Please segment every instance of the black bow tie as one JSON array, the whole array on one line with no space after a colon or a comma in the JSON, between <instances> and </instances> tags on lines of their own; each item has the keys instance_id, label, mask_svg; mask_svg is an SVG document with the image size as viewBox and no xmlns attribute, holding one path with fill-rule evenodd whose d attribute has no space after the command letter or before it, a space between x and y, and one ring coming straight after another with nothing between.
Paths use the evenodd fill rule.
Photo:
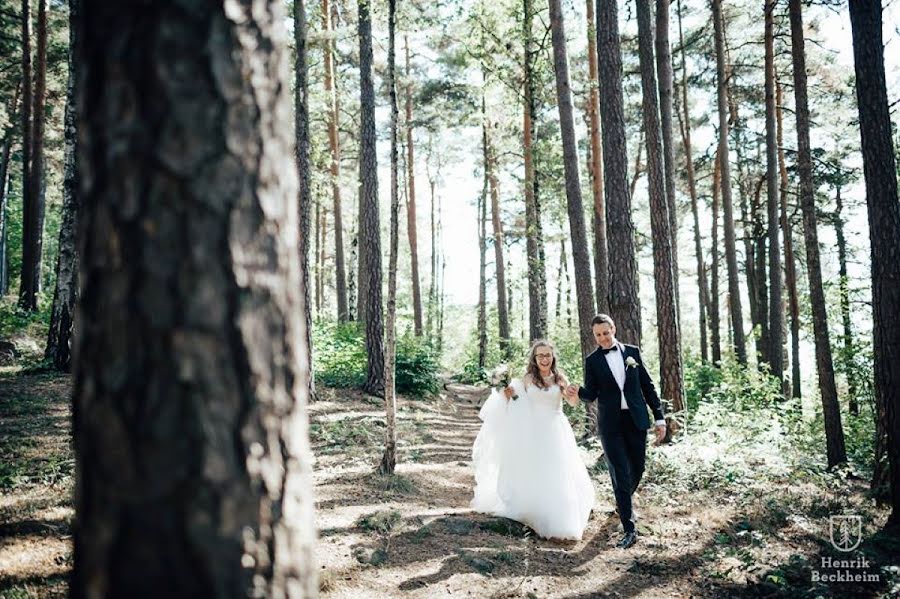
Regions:
<instances>
[{"instance_id":1,"label":"black bow tie","mask_svg":"<svg viewBox=\"0 0 900 599\"><path fill-rule=\"evenodd\" d=\"M604 355L607 354L612 351L616 351L619 349L615 345L607 349L601 347L600 349L603 353Z\"/></svg>"}]
</instances>

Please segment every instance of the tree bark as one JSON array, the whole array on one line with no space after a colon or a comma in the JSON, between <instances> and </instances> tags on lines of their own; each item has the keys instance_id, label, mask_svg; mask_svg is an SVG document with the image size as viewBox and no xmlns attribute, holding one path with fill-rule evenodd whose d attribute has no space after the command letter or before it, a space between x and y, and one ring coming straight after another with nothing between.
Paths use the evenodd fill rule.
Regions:
<instances>
[{"instance_id":1,"label":"tree bark","mask_svg":"<svg viewBox=\"0 0 900 599\"><path fill-rule=\"evenodd\" d=\"M358 5L358 26L360 49L360 152L359 169L360 191L359 226L359 302L365 310L359 314L365 325L367 356L367 377L363 387L367 393L381 395L384 391L384 344L381 253L378 192L374 88L372 72L373 61L370 7L368 0L359 0Z\"/></svg>"},{"instance_id":2,"label":"tree bark","mask_svg":"<svg viewBox=\"0 0 900 599\"><path fill-rule=\"evenodd\" d=\"M491 142L490 133L491 127L486 111L486 103L482 103L485 137L484 166L488 182L491 205L492 231L492 243L494 250L496 277L498 325L499 341L501 353L506 359L510 358L510 332L506 275L504 256L504 235L500 218L499 193L499 185L497 175L496 154Z\"/></svg>"},{"instance_id":3,"label":"tree bark","mask_svg":"<svg viewBox=\"0 0 900 599\"><path fill-rule=\"evenodd\" d=\"M407 84L406 82L405 114L406 118L408 199L407 206L407 227L411 256L411 271L413 300L414 332L416 337L421 337L423 333L423 314L419 273L417 233L416 200L412 108L412 76L410 66L410 55L407 37L405 40L405 57Z\"/></svg>"},{"instance_id":4,"label":"tree bark","mask_svg":"<svg viewBox=\"0 0 900 599\"><path fill-rule=\"evenodd\" d=\"M535 176L533 143L535 111L533 65L533 35L532 31L533 17L532 0L523 0L524 78L523 133L523 143L525 178L524 185L526 212L526 248L528 269L529 319L529 337L532 341L547 337L547 294L540 207L537 192L537 182Z\"/></svg>"},{"instance_id":5,"label":"tree bark","mask_svg":"<svg viewBox=\"0 0 900 599\"><path fill-rule=\"evenodd\" d=\"M848 407L850 414L855 416L859 414L858 387L853 366L855 350L855 344L853 338L849 291L849 282L847 264L847 246L842 215L843 201L841 194L841 184L836 187L835 208L833 215L833 224L835 231L839 265L839 285L840 307L842 322L842 338L843 346L842 355L843 368L848 384Z\"/></svg>"},{"instance_id":6,"label":"tree bark","mask_svg":"<svg viewBox=\"0 0 900 599\"><path fill-rule=\"evenodd\" d=\"M660 374L662 397L669 402L676 413L684 409L683 371L677 309L672 243L667 197L664 154L660 125L653 43L652 11L650 0L637 0L636 7L639 37L639 53L642 87L642 108L647 154L648 184L652 235L658 337L660 361Z\"/></svg>"},{"instance_id":7,"label":"tree bark","mask_svg":"<svg viewBox=\"0 0 900 599\"><path fill-rule=\"evenodd\" d=\"M77 66L80 198L79 238L83 284L74 352L73 431L76 466L74 565L69 588L71 597L315 596L317 591L311 465L306 408L309 375L298 249L299 230L293 132L282 124L291 120L290 67L282 2L260 2L253 7L197 5L190 12L168 9L136 11L133 5L89 0L82 5L82 57Z\"/></svg>"},{"instance_id":8,"label":"tree bark","mask_svg":"<svg viewBox=\"0 0 900 599\"><path fill-rule=\"evenodd\" d=\"M782 287L782 269L779 233L779 209L780 205L778 171L778 153L776 117L774 34L774 20L775 0L766 0L764 8L765 50L765 75L767 192L769 280L769 299L768 312L769 344L767 355L771 374L778 379L784 389L783 361L784 357L783 342L784 317Z\"/></svg>"},{"instance_id":9,"label":"tree bark","mask_svg":"<svg viewBox=\"0 0 900 599\"><path fill-rule=\"evenodd\" d=\"M334 60L334 41L332 37L333 27L331 17L330 0L322 0L322 11L323 27L327 36L324 42L324 62L325 72L324 83L328 106L328 125L329 145L331 156L330 171L333 206L335 261L335 278L338 321L343 323L349 320L348 296L343 242L342 203L340 183L341 163L341 155L339 131L339 115Z\"/></svg>"},{"instance_id":10,"label":"tree bark","mask_svg":"<svg viewBox=\"0 0 900 599\"><path fill-rule=\"evenodd\" d=\"M896 243L900 235L900 206L897 189L897 175L885 81L881 1L860 0L850 3L857 93L871 245L875 388L876 402L879 418L879 436L886 444L890 467L891 514L885 527L896 532L900 526L900 323L896 316L900 311L900 246ZM878 470L885 464L876 464Z\"/></svg>"},{"instance_id":11,"label":"tree bark","mask_svg":"<svg viewBox=\"0 0 900 599\"><path fill-rule=\"evenodd\" d=\"M594 205L593 218L595 289L598 313L609 314L609 259L607 237L606 211L603 186L603 163L599 108L599 84L594 0L586 0L588 34L589 100L588 108L590 139L590 172Z\"/></svg>"},{"instance_id":12,"label":"tree bark","mask_svg":"<svg viewBox=\"0 0 900 599\"><path fill-rule=\"evenodd\" d=\"M487 318L486 314L487 290L486 274L487 246L486 240L487 202L489 179L487 168L485 168L483 175L483 189L478 201L478 234L480 259L479 268L480 277L479 282L478 338L478 365L480 369L485 369L487 358ZM488 162L487 123L482 119L482 146L485 166ZM485 113L485 97L482 93L482 112Z\"/></svg>"},{"instance_id":13,"label":"tree bark","mask_svg":"<svg viewBox=\"0 0 900 599\"><path fill-rule=\"evenodd\" d=\"M33 126L32 113L34 106L34 98L31 47L31 27L30 0L22 0L22 116L22 202L23 208L22 231L22 262L20 274L19 306L28 311L35 311L37 307L37 284L40 256L36 232L40 218L37 205L39 198L33 195L32 175L33 171Z\"/></svg>"},{"instance_id":14,"label":"tree bark","mask_svg":"<svg viewBox=\"0 0 900 599\"><path fill-rule=\"evenodd\" d=\"M682 75L681 88L683 115L681 122L682 141L684 148L686 175L691 203L691 209L693 221L695 254L697 265L700 341L701 347L701 361L705 364L709 359L709 351L707 311L709 304L709 292L703 255L702 238L700 230L698 202L695 173L692 155L691 128L691 121L687 88L686 51L682 27L682 21L681 0L678 0L678 9L679 43L681 50L681 71Z\"/></svg>"},{"instance_id":15,"label":"tree bark","mask_svg":"<svg viewBox=\"0 0 900 599\"><path fill-rule=\"evenodd\" d=\"M680 330L679 269L678 252L678 220L675 183L675 154L673 134L673 76L672 59L669 38L670 14L670 0L656 0L655 31L656 66L658 77L659 110L662 139L662 150L664 162L664 176L667 208L669 222L668 226L670 237L674 295L678 325Z\"/></svg>"},{"instance_id":16,"label":"tree bark","mask_svg":"<svg viewBox=\"0 0 900 599\"><path fill-rule=\"evenodd\" d=\"M395 366L396 362L396 304L397 270L399 242L399 187L398 142L399 112L398 108L395 58L396 0L388 0L388 29L389 35L388 58L388 81L390 105L390 157L391 179L390 231L388 277L388 296L387 300L384 390L386 418L385 423L385 448L378 469L379 474L390 475L394 473L397 461L396 402ZM408 70L408 45L407 47L407 72ZM415 215L414 207L410 214Z\"/></svg>"},{"instance_id":17,"label":"tree bark","mask_svg":"<svg viewBox=\"0 0 900 599\"><path fill-rule=\"evenodd\" d=\"M610 273L615 273L609 281L609 315L616 321L618 338L627 343L639 345L641 337L641 320L633 224L627 170L627 149L625 131L623 91L623 72L618 24L617 0L597 0L597 27L599 71L604 74L604 84L600 89L600 109L602 129L605 202L606 200Z\"/></svg>"},{"instance_id":18,"label":"tree bark","mask_svg":"<svg viewBox=\"0 0 900 599\"><path fill-rule=\"evenodd\" d=\"M10 117L10 124L4 132L2 147L0 151L0 297L7 293L9 284L8 251L8 195L11 179L9 166L14 134L15 124L18 119L19 97L22 88L21 83L16 86L13 95L12 100L7 112Z\"/></svg>"},{"instance_id":19,"label":"tree bark","mask_svg":"<svg viewBox=\"0 0 900 599\"><path fill-rule=\"evenodd\" d=\"M718 223L720 211L721 163L717 149L714 161L714 171L712 189L711 276L710 311L711 343L711 351L713 364L718 366L722 361L720 310L719 300L720 296L719 287L719 243Z\"/></svg>"},{"instance_id":20,"label":"tree bark","mask_svg":"<svg viewBox=\"0 0 900 599\"><path fill-rule=\"evenodd\" d=\"M787 211L787 200L789 188L788 175L784 151L783 134L783 91L777 76L775 80L776 89L777 143L781 187L780 218L784 243L785 281L788 292L788 299L790 319L791 347L791 396L795 398L801 398L801 384L799 334L800 328L796 265L793 247L793 235L792 224Z\"/></svg>"},{"instance_id":21,"label":"tree bark","mask_svg":"<svg viewBox=\"0 0 900 599\"><path fill-rule=\"evenodd\" d=\"M712 0L712 8L715 31L715 38L717 70L719 137L718 156L720 165L722 202L724 213L724 221L726 260L728 275L728 288L730 315L733 334L733 349L739 363L745 365L747 361L745 337L743 327L743 313L739 289L736 250L736 246L729 157L728 152L728 121L727 84L725 69L725 39L724 22L721 12L721 0Z\"/></svg>"},{"instance_id":22,"label":"tree bark","mask_svg":"<svg viewBox=\"0 0 900 599\"><path fill-rule=\"evenodd\" d=\"M591 269L580 183L567 55L565 29L560 0L550 0L550 21L555 75L562 141L567 205L573 260L582 355L586 356L597 346L589 325L595 313L596 305L594 301L591 277Z\"/></svg>"},{"instance_id":23,"label":"tree bark","mask_svg":"<svg viewBox=\"0 0 900 599\"><path fill-rule=\"evenodd\" d=\"M800 0L790 0L789 5L791 27L798 149L799 197L803 215L807 268L816 352L816 361L824 415L828 463L829 468L846 461L844 438L834 375L819 254L811 152L810 147L810 127L807 88L804 33ZM891 177L895 180L896 172L891 170ZM854 48L857 41L854 27ZM880 18L877 30L880 37ZM897 199L895 186L894 203ZM894 231L900 233L900 226Z\"/></svg>"},{"instance_id":24,"label":"tree bark","mask_svg":"<svg viewBox=\"0 0 900 599\"><path fill-rule=\"evenodd\" d=\"M294 99L294 106L296 145L296 164L298 175L298 201L300 232L298 243L298 249L300 258L301 294L299 306L300 313L306 316L306 324L304 331L306 336L305 343L310 350L302 355L308 362L304 365L310 374L308 381L310 398L315 400L315 386L312 345L312 309L310 293L310 277L309 254L311 245L310 240L310 218L312 199L310 184L308 83L306 59L306 17L304 0L295 0L293 9L295 54L294 68L295 72Z\"/></svg>"},{"instance_id":25,"label":"tree bark","mask_svg":"<svg viewBox=\"0 0 900 599\"><path fill-rule=\"evenodd\" d=\"M75 72L75 60L79 53L77 49L80 13L80 0L69 0L69 66L64 123L64 133L65 143L62 222L59 233L55 288L45 357L58 371L68 371L70 367L75 306L78 295L78 254L76 242L79 205L78 198L78 181L76 169L77 145Z\"/></svg>"}]
</instances>

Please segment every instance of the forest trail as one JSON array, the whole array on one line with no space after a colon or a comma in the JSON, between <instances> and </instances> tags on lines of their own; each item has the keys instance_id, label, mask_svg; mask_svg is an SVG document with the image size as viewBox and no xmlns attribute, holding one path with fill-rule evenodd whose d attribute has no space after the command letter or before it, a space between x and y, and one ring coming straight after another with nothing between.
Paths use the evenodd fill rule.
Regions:
<instances>
[{"instance_id":1,"label":"forest trail","mask_svg":"<svg viewBox=\"0 0 900 599\"><path fill-rule=\"evenodd\" d=\"M339 423L354 424L357 430L370 428L380 436L381 401L352 392L336 392L340 400L320 401L310 407L316 457L315 478L320 541L317 554L323 573L325 597L613 597L649 597L734 596L734 588L704 589L701 580L691 580L701 563L700 556L719 526L725 526L730 509L720 509L717 517L705 519L700 531L698 515L662 502L636 502L642 517L639 544L627 552L613 547L621 532L610 501L612 495L607 473L591 469L598 499L582 542L557 542L536 538L530 530L511 521L474 513L468 507L472 494L471 447L480 425L478 410L487 393L484 387L450 384L436 401L400 399L399 418L400 459L395 478L386 479L373 474L379 455L379 442L367 453L358 445L338 452L337 434L323 442L326 428L337 432ZM599 450L589 450L584 457L589 461L597 458Z\"/></svg>"}]
</instances>

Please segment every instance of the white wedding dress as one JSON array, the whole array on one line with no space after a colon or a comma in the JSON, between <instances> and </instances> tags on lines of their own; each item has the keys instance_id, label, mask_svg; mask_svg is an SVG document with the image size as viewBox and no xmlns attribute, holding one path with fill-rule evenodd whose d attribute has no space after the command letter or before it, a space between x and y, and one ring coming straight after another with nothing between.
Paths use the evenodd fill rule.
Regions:
<instances>
[{"instance_id":1,"label":"white wedding dress","mask_svg":"<svg viewBox=\"0 0 900 599\"><path fill-rule=\"evenodd\" d=\"M479 416L483 422L473 446L473 462L476 483L471 507L476 511L513 519L529 526L542 538L581 539L594 503L594 489L577 447L573 431L562 409L562 394L559 385L544 390L530 384L526 387L518 378L511 383L519 399L507 401L502 393L494 390L481 408Z\"/></svg>"}]
</instances>

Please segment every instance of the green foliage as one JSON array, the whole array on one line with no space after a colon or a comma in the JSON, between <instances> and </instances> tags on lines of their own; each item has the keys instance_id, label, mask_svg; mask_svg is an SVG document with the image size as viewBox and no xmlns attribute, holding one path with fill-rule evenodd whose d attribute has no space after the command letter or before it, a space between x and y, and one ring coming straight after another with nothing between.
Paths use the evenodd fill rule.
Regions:
<instances>
[{"instance_id":1,"label":"green foliage","mask_svg":"<svg viewBox=\"0 0 900 599\"><path fill-rule=\"evenodd\" d=\"M357 323L338 324L327 322L316 322L313 332L314 367L317 382L326 386L342 388L357 387L363 384L366 376L367 360L364 336ZM441 386L438 352L426 341L407 334L398 339L396 362L396 387L398 393L419 396L437 393Z\"/></svg>"},{"instance_id":2,"label":"green foliage","mask_svg":"<svg viewBox=\"0 0 900 599\"><path fill-rule=\"evenodd\" d=\"M0 339L13 337L26 336L41 342L45 341L50 322L52 306L50 301L44 296L39 297L38 311L33 313L20 309L17 304L17 295L9 294L0 298Z\"/></svg>"}]
</instances>

